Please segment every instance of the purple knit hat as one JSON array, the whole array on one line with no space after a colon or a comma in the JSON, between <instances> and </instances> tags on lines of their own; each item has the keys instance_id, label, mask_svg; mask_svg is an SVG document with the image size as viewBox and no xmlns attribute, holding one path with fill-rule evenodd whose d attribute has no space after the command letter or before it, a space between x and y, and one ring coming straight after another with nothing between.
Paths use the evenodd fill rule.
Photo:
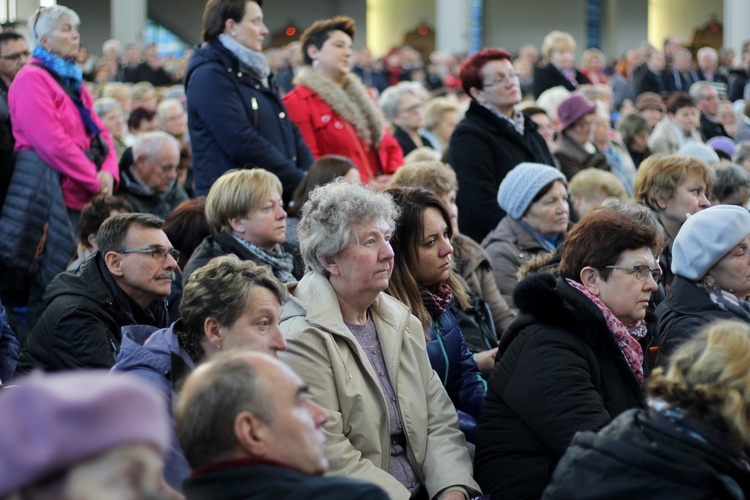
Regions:
<instances>
[{"instance_id":1,"label":"purple knit hat","mask_svg":"<svg viewBox=\"0 0 750 500\"><path fill-rule=\"evenodd\" d=\"M171 432L165 399L145 383L128 375L110 375L105 371L96 370L49 375L37 373L18 381L18 386L5 388L0 393L0 498L8 494L86 459L125 444L150 444L163 454L169 449Z\"/></svg>"}]
</instances>

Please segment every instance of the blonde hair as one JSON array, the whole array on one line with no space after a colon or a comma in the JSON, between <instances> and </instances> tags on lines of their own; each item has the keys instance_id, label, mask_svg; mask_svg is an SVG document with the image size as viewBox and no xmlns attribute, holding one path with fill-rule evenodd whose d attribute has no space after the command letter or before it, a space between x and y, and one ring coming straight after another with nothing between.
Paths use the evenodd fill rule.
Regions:
<instances>
[{"instance_id":1,"label":"blonde hair","mask_svg":"<svg viewBox=\"0 0 750 500\"><path fill-rule=\"evenodd\" d=\"M440 197L458 189L458 184L456 174L450 166L440 161L414 161L416 162L407 163L396 171L393 176L389 187L393 188L402 187L420 187L433 192Z\"/></svg>"},{"instance_id":2,"label":"blonde hair","mask_svg":"<svg viewBox=\"0 0 750 500\"><path fill-rule=\"evenodd\" d=\"M432 130L439 124L442 119L444 114L451 112L461 113L461 109L459 105L450 99L443 97L436 97L427 101L424 109L425 117L425 121L424 125L427 130Z\"/></svg>"},{"instance_id":3,"label":"blonde hair","mask_svg":"<svg viewBox=\"0 0 750 500\"><path fill-rule=\"evenodd\" d=\"M417 148L413 150L404 157L404 164L410 163L426 161L440 161L442 157L440 153L434 149L427 147L422 146Z\"/></svg>"},{"instance_id":4,"label":"blonde hair","mask_svg":"<svg viewBox=\"0 0 750 500\"><path fill-rule=\"evenodd\" d=\"M599 191L603 192L608 197L615 197L622 201L627 200L628 196L626 189L622 182L616 175L611 172L595 168L588 168L580 171L573 176L568 186L568 193L573 197L580 195L584 199L590 199L591 195Z\"/></svg>"},{"instance_id":5,"label":"blonde hair","mask_svg":"<svg viewBox=\"0 0 750 500\"><path fill-rule=\"evenodd\" d=\"M246 216L250 210L259 206L263 198L275 190L281 195L283 191L281 182L274 174L263 169L256 168L254 169L236 169L228 171L218 178L210 189L206 201L206 214L209 224L217 231L222 231L231 234L233 230L228 219Z\"/></svg>"},{"instance_id":6,"label":"blonde hair","mask_svg":"<svg viewBox=\"0 0 750 500\"><path fill-rule=\"evenodd\" d=\"M671 199L680 183L684 182L687 176L692 173L699 175L705 183L707 192L710 192L713 184L714 176L712 169L704 162L696 158L679 155L670 155L666 156L652 155L643 161L639 167L634 185L634 199L648 206L655 211L660 211L659 200L667 200Z\"/></svg>"},{"instance_id":7,"label":"blonde hair","mask_svg":"<svg viewBox=\"0 0 750 500\"><path fill-rule=\"evenodd\" d=\"M719 321L706 326L693 338L681 346L672 354L667 369L659 368L654 371L648 387L650 399L662 399L671 406L681 408L687 416L698 418L709 423L718 421L726 425L729 432L729 444L738 451L750 442L750 422L747 417L750 406L750 326L743 322L735 321Z\"/></svg>"},{"instance_id":8,"label":"blonde hair","mask_svg":"<svg viewBox=\"0 0 750 500\"><path fill-rule=\"evenodd\" d=\"M576 42L572 35L566 32L554 30L547 34L544 39L541 48L542 56L548 61L550 61L553 50L568 50L574 52L576 48Z\"/></svg>"}]
</instances>

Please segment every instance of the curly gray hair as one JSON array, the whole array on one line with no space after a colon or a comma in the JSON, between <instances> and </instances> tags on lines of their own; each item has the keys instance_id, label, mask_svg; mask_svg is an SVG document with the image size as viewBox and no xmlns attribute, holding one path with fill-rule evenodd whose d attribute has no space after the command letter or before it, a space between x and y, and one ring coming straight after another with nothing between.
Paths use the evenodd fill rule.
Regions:
<instances>
[{"instance_id":1,"label":"curly gray hair","mask_svg":"<svg viewBox=\"0 0 750 500\"><path fill-rule=\"evenodd\" d=\"M394 232L399 209L388 194L377 192L369 188L340 179L334 182L318 187L310 193L308 200L302 208L302 217L298 226L298 233L301 255L307 270L329 276L322 262L329 263L345 250L348 245L357 238L353 227L379 220L385 220Z\"/></svg>"}]
</instances>

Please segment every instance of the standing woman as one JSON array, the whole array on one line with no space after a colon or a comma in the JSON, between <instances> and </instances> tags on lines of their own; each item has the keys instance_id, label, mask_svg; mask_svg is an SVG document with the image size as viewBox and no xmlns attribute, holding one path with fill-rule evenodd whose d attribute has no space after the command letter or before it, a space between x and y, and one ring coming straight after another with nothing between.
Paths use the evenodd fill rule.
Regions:
<instances>
[{"instance_id":1,"label":"standing woman","mask_svg":"<svg viewBox=\"0 0 750 500\"><path fill-rule=\"evenodd\" d=\"M447 208L436 194L421 188L396 188L388 191L401 211L392 242L395 255L393 272L387 292L408 306L413 314L422 322L427 344L427 351L431 365L438 375L457 410L460 428L470 443L475 441L477 425L486 389L477 364L467 347L459 323L456 308L468 309L468 297L452 267L453 248L450 241L453 235L451 218ZM496 349L489 351L490 372Z\"/></svg>"},{"instance_id":2,"label":"standing woman","mask_svg":"<svg viewBox=\"0 0 750 500\"><path fill-rule=\"evenodd\" d=\"M328 153L349 157L355 163L360 173L363 183L370 183L379 188L386 187L390 177L403 163L403 153L397 142L387 130L381 114L367 89L358 77L351 72L353 63L352 39L355 33L355 21L349 17L339 16L332 19L317 21L302 34L304 65L297 78L298 86L283 97L291 118L298 126L313 154L317 158Z\"/></svg>"},{"instance_id":3,"label":"standing woman","mask_svg":"<svg viewBox=\"0 0 750 500\"><path fill-rule=\"evenodd\" d=\"M196 195L206 195L214 181L227 171L236 168L263 168L275 174L282 181L284 198L288 200L314 160L280 99L267 61L262 52L262 42L268 30L263 21L262 0L208 0L203 15L203 44L196 48L189 63L185 79L189 132L192 149Z\"/></svg>"}]
</instances>

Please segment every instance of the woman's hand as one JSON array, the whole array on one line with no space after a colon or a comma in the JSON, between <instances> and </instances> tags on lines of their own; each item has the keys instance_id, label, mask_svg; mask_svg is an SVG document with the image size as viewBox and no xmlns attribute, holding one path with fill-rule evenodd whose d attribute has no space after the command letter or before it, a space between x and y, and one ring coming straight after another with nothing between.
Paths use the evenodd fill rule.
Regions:
<instances>
[{"instance_id":1,"label":"woman's hand","mask_svg":"<svg viewBox=\"0 0 750 500\"><path fill-rule=\"evenodd\" d=\"M474 354L474 359L477 364L480 371L485 377L489 377L492 372L494 368L498 347L490 350L480 352Z\"/></svg>"},{"instance_id":2,"label":"woman's hand","mask_svg":"<svg viewBox=\"0 0 750 500\"><path fill-rule=\"evenodd\" d=\"M99 194L104 195L109 195L113 193L114 181L114 177L110 172L102 170L97 173L97 178L100 182L100 187Z\"/></svg>"}]
</instances>

